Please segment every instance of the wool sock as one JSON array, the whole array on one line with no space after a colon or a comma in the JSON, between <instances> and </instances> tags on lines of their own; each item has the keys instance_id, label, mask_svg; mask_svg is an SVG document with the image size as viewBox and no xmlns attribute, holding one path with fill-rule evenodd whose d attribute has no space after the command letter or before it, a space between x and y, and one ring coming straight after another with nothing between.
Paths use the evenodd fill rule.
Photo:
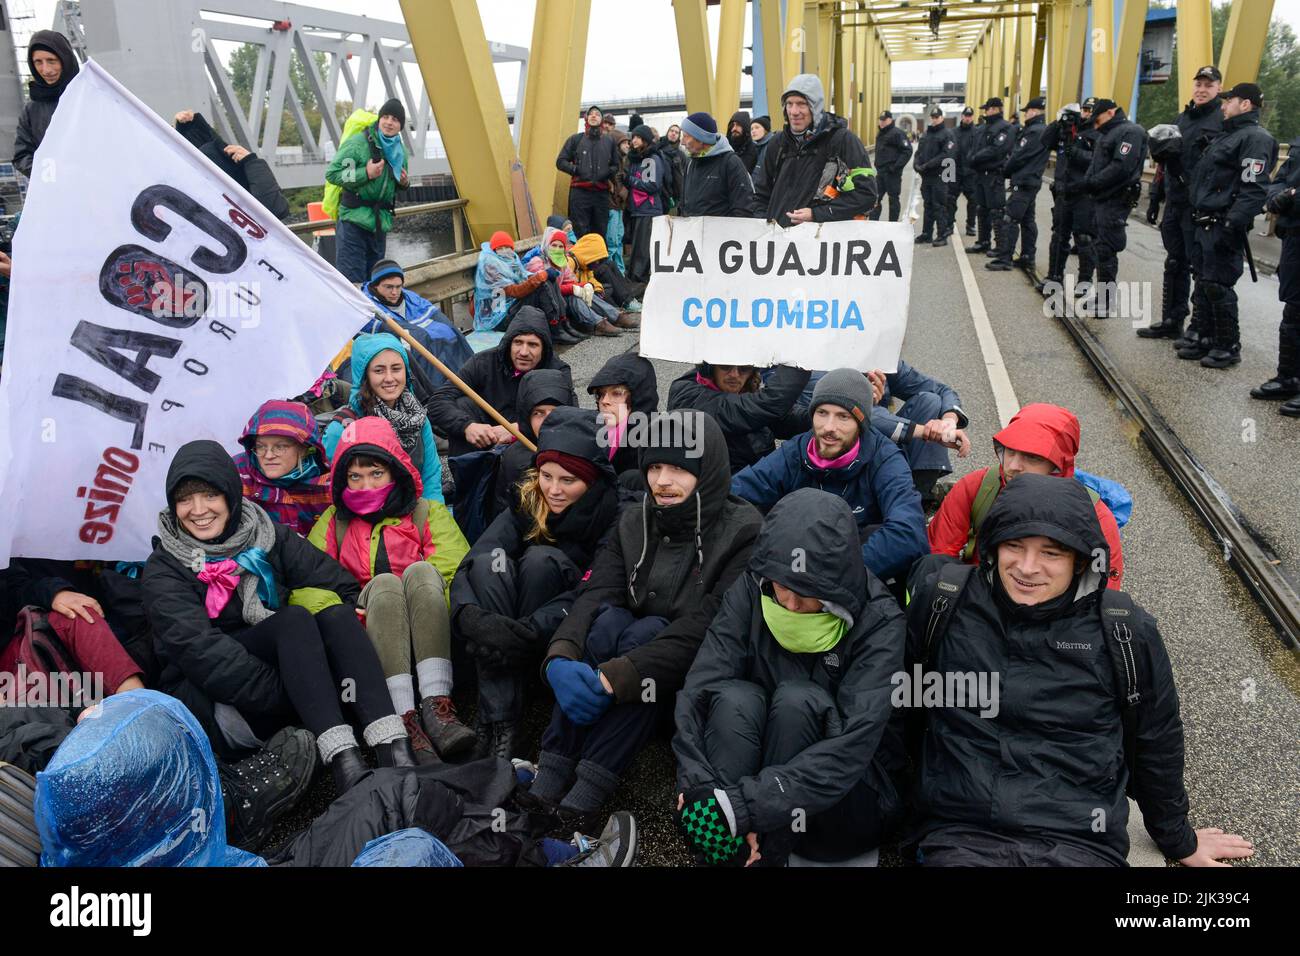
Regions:
<instances>
[{"instance_id":1,"label":"wool sock","mask_svg":"<svg viewBox=\"0 0 1300 956\"><path fill-rule=\"evenodd\" d=\"M363 737L369 746L374 747L380 744L389 743L407 736L406 730L401 718L396 715L388 715L373 722L363 729Z\"/></svg>"},{"instance_id":2,"label":"wool sock","mask_svg":"<svg viewBox=\"0 0 1300 956\"><path fill-rule=\"evenodd\" d=\"M580 813L591 813L600 809L613 793L619 782L618 775L585 758L577 764L576 778L571 788L560 804L560 809Z\"/></svg>"},{"instance_id":3,"label":"wool sock","mask_svg":"<svg viewBox=\"0 0 1300 956\"><path fill-rule=\"evenodd\" d=\"M450 696L453 684L452 662L445 658L429 658L416 662L416 673L421 698Z\"/></svg>"},{"instance_id":4,"label":"wool sock","mask_svg":"<svg viewBox=\"0 0 1300 956\"><path fill-rule=\"evenodd\" d=\"M341 724L324 730L317 738L317 746L323 763L329 764L335 755L345 749L354 748L358 746L353 730L348 724Z\"/></svg>"},{"instance_id":5,"label":"wool sock","mask_svg":"<svg viewBox=\"0 0 1300 956\"><path fill-rule=\"evenodd\" d=\"M576 760L553 752L542 751L539 757L536 775L529 789L529 794L549 803L558 803L572 784L574 779Z\"/></svg>"},{"instance_id":6,"label":"wool sock","mask_svg":"<svg viewBox=\"0 0 1300 956\"><path fill-rule=\"evenodd\" d=\"M399 674L385 679L397 714L402 715L415 708L415 699L411 676L407 674Z\"/></svg>"}]
</instances>

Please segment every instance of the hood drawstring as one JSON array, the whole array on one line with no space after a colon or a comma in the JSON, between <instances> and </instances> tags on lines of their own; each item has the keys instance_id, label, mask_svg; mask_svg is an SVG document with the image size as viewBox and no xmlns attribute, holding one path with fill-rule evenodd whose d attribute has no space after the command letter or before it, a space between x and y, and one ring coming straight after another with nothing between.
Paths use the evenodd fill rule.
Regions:
<instances>
[{"instance_id":1,"label":"hood drawstring","mask_svg":"<svg viewBox=\"0 0 1300 956\"><path fill-rule=\"evenodd\" d=\"M642 513L643 517L643 543L640 555L632 570L629 580L629 593L634 605L639 603L635 594L635 584L639 570L646 556L648 548L648 500L650 495L648 491L643 499Z\"/></svg>"}]
</instances>

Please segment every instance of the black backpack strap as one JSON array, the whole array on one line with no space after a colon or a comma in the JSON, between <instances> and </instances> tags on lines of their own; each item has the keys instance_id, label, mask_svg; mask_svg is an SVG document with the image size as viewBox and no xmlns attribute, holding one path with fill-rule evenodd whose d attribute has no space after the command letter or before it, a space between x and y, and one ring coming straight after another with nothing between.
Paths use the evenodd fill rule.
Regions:
<instances>
[{"instance_id":1,"label":"black backpack strap","mask_svg":"<svg viewBox=\"0 0 1300 956\"><path fill-rule=\"evenodd\" d=\"M950 562L941 566L938 578L930 594L930 614L926 625L921 660L922 665L928 665L937 644L946 632L961 596L975 566L967 563Z\"/></svg>"},{"instance_id":2,"label":"black backpack strap","mask_svg":"<svg viewBox=\"0 0 1300 956\"><path fill-rule=\"evenodd\" d=\"M1135 620L1134 605L1130 596L1124 592L1107 588L1102 591L1100 605L1103 635L1114 671L1123 731L1124 758L1129 771L1129 787L1131 791L1133 778L1132 773L1136 754L1137 714L1141 701L1141 688L1145 682L1139 663L1139 655L1135 652L1133 627Z\"/></svg>"}]
</instances>

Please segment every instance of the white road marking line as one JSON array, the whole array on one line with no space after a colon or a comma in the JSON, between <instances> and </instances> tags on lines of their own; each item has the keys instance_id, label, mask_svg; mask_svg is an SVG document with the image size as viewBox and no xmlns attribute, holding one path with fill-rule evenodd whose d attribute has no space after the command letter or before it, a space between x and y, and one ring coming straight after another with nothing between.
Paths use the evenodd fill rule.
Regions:
<instances>
[{"instance_id":1,"label":"white road marking line","mask_svg":"<svg viewBox=\"0 0 1300 956\"><path fill-rule=\"evenodd\" d=\"M976 333L978 338L1002 427L1006 427L1020 407L1010 380L978 286L958 232L955 228L949 241L956 255Z\"/></svg>"}]
</instances>

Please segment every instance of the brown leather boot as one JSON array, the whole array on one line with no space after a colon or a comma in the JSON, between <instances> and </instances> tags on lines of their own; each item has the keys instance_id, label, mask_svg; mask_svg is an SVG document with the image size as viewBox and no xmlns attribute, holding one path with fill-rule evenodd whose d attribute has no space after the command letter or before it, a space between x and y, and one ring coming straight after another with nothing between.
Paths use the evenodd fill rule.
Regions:
<instances>
[{"instance_id":1,"label":"brown leather boot","mask_svg":"<svg viewBox=\"0 0 1300 956\"><path fill-rule=\"evenodd\" d=\"M607 319L602 319L591 331L592 335L604 337L616 337L622 334L620 330L609 323Z\"/></svg>"},{"instance_id":2,"label":"brown leather boot","mask_svg":"<svg viewBox=\"0 0 1300 956\"><path fill-rule=\"evenodd\" d=\"M640 321L635 314L624 312L619 317L613 324L620 329L634 330L639 329Z\"/></svg>"}]
</instances>

